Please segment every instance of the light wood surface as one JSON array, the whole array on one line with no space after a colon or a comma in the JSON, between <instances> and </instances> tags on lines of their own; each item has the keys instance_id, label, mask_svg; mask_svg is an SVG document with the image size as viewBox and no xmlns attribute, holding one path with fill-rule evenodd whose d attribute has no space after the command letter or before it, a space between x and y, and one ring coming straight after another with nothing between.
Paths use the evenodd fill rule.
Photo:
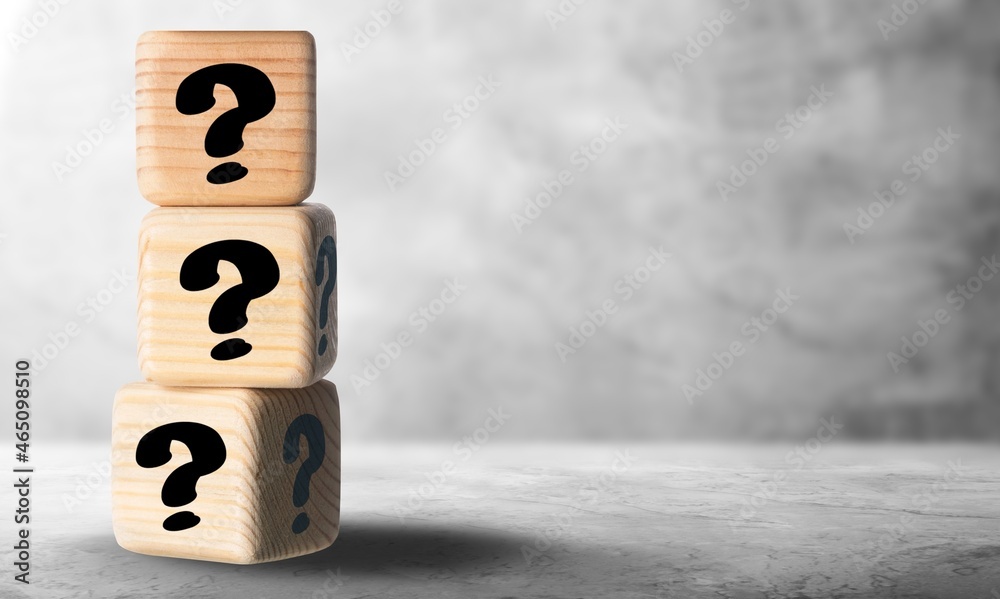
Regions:
<instances>
[{"instance_id":1,"label":"light wood surface","mask_svg":"<svg viewBox=\"0 0 1000 599\"><path fill-rule=\"evenodd\" d=\"M234 563L257 563L302 555L328 547L338 535L340 499L340 437L339 402L336 387L325 380L304 389L276 390L246 389L172 388L146 383L125 385L116 396L113 414L112 458L112 512L115 537L122 547L139 553ZM140 467L135 456L138 442L158 426L175 422L194 422L213 428L225 443L226 459L220 468L196 480L197 497L185 506L169 507L162 502L161 491L171 473L192 460L192 450L179 440L170 444L171 461L159 467ZM300 470L318 441L298 437L299 456L287 464L283 455L285 436L290 424L302 414L313 414L322 425L324 453L322 461L309 479L309 499L300 507L293 505L293 488ZM179 511L190 511L202 520L193 527L177 531L164 530L163 521ZM293 533L292 524L302 512L306 514L310 523L301 533Z\"/></svg>"},{"instance_id":2,"label":"light wood surface","mask_svg":"<svg viewBox=\"0 0 1000 599\"><path fill-rule=\"evenodd\" d=\"M151 31L140 36L136 48L137 142L137 173L140 191L147 200L162 206L248 206L293 205L307 198L314 187L316 154L316 55L313 35L303 31ZM215 105L201 114L181 114L176 105L177 91L184 79L202 68L225 63L246 64L263 72L272 83L276 97L273 108L264 118L248 123L243 134L243 149L224 159L206 154L205 136L216 119L239 104L231 88L221 84L214 85ZM243 179L223 184L208 183L207 174L216 166L231 161L239 162L250 171Z\"/></svg>"},{"instance_id":3,"label":"light wood surface","mask_svg":"<svg viewBox=\"0 0 1000 599\"><path fill-rule=\"evenodd\" d=\"M138 293L138 354L141 371L148 381L176 386L300 388L320 380L331 368L337 355L337 287L326 300L328 315L326 325L320 329L320 304L331 275L324 257L321 284L316 283L317 260L324 239L329 236L336 240L336 218L326 206L315 204L286 207L258 208L158 208L146 215L140 231ZM225 260L218 261L219 282L204 290L190 291L181 286L180 274L186 258L201 247L222 240L245 240L264 246L275 257L280 273L277 285L268 294L250 301L246 311L246 325L232 333L214 333L209 324L210 311L223 293L254 275L255 268L243 266L249 273L242 273L235 264ZM253 347L248 354L222 362L211 357L214 346L231 339L242 339ZM328 338L324 353L319 353L322 337Z\"/></svg>"}]
</instances>

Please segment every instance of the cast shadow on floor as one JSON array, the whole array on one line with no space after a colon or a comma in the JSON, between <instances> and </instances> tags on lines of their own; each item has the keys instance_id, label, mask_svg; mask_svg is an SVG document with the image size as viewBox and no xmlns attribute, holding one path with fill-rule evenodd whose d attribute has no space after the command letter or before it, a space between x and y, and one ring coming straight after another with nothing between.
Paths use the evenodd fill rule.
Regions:
<instances>
[{"instance_id":1,"label":"cast shadow on floor","mask_svg":"<svg viewBox=\"0 0 1000 599\"><path fill-rule=\"evenodd\" d=\"M291 559L253 565L224 564L194 560L168 559L131 553L117 546L113 536L94 538L76 546L94 558L114 562L149 562L149 566L161 571L182 570L191 575L220 574L238 570L241 576L277 576L288 575L298 577L327 576L340 572L344 575L365 577L378 574L395 573L424 579L445 578L466 573L503 568L509 571L540 571L570 548L576 561L592 559L600 562L604 556L579 547L569 548L557 541L545 552L533 553L528 549L530 559L525 559L525 549L536 547L536 536L524 532L506 531L460 524L401 522L393 520L382 523L369 521L343 524L339 536L331 547L315 553Z\"/></svg>"},{"instance_id":2,"label":"cast shadow on floor","mask_svg":"<svg viewBox=\"0 0 1000 599\"><path fill-rule=\"evenodd\" d=\"M307 568L340 570L361 575L395 570L422 571L429 575L474 570L483 565L501 563L526 565L521 547L532 543L531 536L492 529L459 525L449 526L438 523L426 524L389 522L385 523L366 522L344 525L335 543L328 549L298 558L262 565L263 569L301 570Z\"/></svg>"}]
</instances>

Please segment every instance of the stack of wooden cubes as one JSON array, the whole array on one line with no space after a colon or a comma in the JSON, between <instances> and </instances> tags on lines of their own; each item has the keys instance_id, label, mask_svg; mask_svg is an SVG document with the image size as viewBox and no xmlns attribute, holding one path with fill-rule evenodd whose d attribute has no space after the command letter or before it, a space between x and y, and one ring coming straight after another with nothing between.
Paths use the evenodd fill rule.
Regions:
<instances>
[{"instance_id":1,"label":"stack of wooden cubes","mask_svg":"<svg viewBox=\"0 0 1000 599\"><path fill-rule=\"evenodd\" d=\"M335 385L322 380L337 358L337 266L335 218L326 206L300 203L313 191L316 166L316 57L314 37L306 32L281 31L227 32L155 31L142 35L137 44L137 175L142 196L159 206L145 217L139 237L138 355L145 382L125 385L116 396L113 413L113 515L115 536L122 547L141 553L236 563L254 563L293 557L329 547L339 532L340 474L339 401Z\"/></svg>"}]
</instances>

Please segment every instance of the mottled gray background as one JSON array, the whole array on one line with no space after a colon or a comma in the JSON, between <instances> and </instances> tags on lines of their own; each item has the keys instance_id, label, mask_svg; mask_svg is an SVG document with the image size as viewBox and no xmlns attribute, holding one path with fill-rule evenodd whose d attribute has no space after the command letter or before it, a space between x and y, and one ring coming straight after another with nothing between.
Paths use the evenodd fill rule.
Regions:
<instances>
[{"instance_id":1,"label":"mottled gray background","mask_svg":"<svg viewBox=\"0 0 1000 599\"><path fill-rule=\"evenodd\" d=\"M329 378L341 388L345 439L453 438L482 423L487 409L501 407L512 415L502 434L507 439L666 439L695 436L759 439L813 434L818 417L832 414L847 424L843 438L977 438L994 436L1000 352L1000 280L988 283L958 312L946 297L997 250L1000 222L997 107L1000 102L998 13L993 2L934 0L920 6L896 31L879 31L894 11L890 1L586 2L563 22L550 22L557 1L410 3L349 61L343 48L385 3L224 1L68 2L22 45L11 40L44 5L32 0L3 3L0 102L2 197L0 214L1 364L38 352L72 321L81 331L36 374L36 439L109 439L111 401L118 386L137 379L134 282L93 315L77 306L104 291L117 271L135 276L138 221L152 207L138 195L134 170L134 114L120 98L133 90L134 40L147 29L309 29L319 44L319 174L312 201L328 204L339 218L341 352ZM573 169L572 152L601 133L606 118L620 118L629 128L530 225L519 232L511 219L563 169ZM747 341L742 324L769 307L780 287L802 297L690 406L682 391L733 341ZM436 127L445 127L449 138L398 189L390 190L383 175ZM555 346L608 298L620 309L580 350L561 361ZM716 185L770 136L781 146L740 190L723 201ZM886 357L940 308L951 320L896 374ZM895 179L905 180L908 191L851 244L844 230ZM642 264L651 245L674 255L627 303L615 283ZM415 341L368 387L351 382L401 330L415 333ZM914 183L904 173L905 163L949 127L961 137ZM409 315L432 300L454 276L469 289L423 332ZM473 91L482 75L502 85L455 131L443 112ZM679 70L675 56L726 8L735 19L692 63ZM787 141L775 123L807 100L814 85L834 93ZM58 176L53 168L105 118L114 127L77 168Z\"/></svg>"},{"instance_id":2,"label":"mottled gray background","mask_svg":"<svg viewBox=\"0 0 1000 599\"><path fill-rule=\"evenodd\" d=\"M873 0L475 1L408 2L357 54L344 50L389 0L350 2L235 0L7 0L0 8L0 173L0 366L41 351L33 376L32 585L13 581L13 551L5 550L2 598L278 597L625 597L639 599L889 597L1000 598L996 510L1000 458L995 443L1000 415L1000 281L988 267L1000 245L1000 4L984 0ZM109 451L111 399L122 384L141 379L136 364L136 285L111 282L136 275L138 222L150 208L135 184L133 88L134 41L146 29L309 29L318 40L319 170L313 201L328 204L339 218L341 356L328 378L340 386L343 425L341 534L332 547L309 556L251 567L143 556L120 549L112 536ZM384 175L439 126L448 137L401 185L390 188ZM573 182L527 226L514 218L565 169ZM558 352L591 313L610 301L617 310L575 353ZM776 150L738 190L720 194L719 185L764 145ZM456 130L450 107L473 93L482 77L500 84ZM455 278L468 289L424 329L418 315ZM653 246L673 255L637 289L624 293L624 280L645 263ZM767 319L778 290L796 296L792 306L754 334L754 319ZM921 348L894 369L888 355L916 336ZM886 209L871 204L898 179L907 190ZM391 361L379 353L404 331L415 339ZM609 118L629 126L611 143L595 142ZM593 142L605 151L582 172L577 148ZM68 148L95 146L70 172L61 172ZM17 498L10 478L0 485L0 502L12 510ZM386 365L369 385L362 383L368 360ZM935 161L914 172L911 157L927 152ZM737 340L747 351L733 360L723 353ZM683 386L700 384L704 392L687 400ZM497 429L489 410L510 416ZM57 349L67 327L79 333Z\"/></svg>"}]
</instances>

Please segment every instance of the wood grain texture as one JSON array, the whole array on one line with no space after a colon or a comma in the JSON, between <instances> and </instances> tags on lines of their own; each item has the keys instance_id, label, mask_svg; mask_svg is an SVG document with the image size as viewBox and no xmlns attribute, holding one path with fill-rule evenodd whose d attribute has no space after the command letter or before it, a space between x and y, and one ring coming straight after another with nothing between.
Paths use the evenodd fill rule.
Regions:
<instances>
[{"instance_id":1,"label":"wood grain texture","mask_svg":"<svg viewBox=\"0 0 1000 599\"><path fill-rule=\"evenodd\" d=\"M309 196L314 186L316 155L316 55L314 37L305 31L153 31L142 34L136 46L137 174L140 191L148 201L163 206L273 206L297 204ZM263 118L248 124L243 134L244 148L230 157L214 158L205 153L205 138L210 126L220 116L238 105L233 90L222 84L215 85L216 105L201 114L184 115L176 107L177 89L186 77L202 68L223 63L245 64L263 71L275 86L275 107ZM237 161L249 169L249 174L240 180L222 184L210 184L205 177L212 168L229 161Z\"/></svg>"},{"instance_id":2,"label":"wood grain texture","mask_svg":"<svg viewBox=\"0 0 1000 599\"><path fill-rule=\"evenodd\" d=\"M233 563L255 563L288 558L321 550L332 544L339 531L340 483L340 438L339 401L335 384L323 381L306 388L283 390L195 388L170 388L148 383L130 383L116 395L113 413L112 460L112 514L116 539L122 547L138 553ZM187 421L208 425L221 435L226 447L226 461L219 469L198 479L196 486L197 497L186 506L166 507L161 498L162 486L173 471L191 460L191 450L182 442L172 441L170 462L156 468L142 468L136 461L136 446L146 433L166 423ZM296 477L311 448L304 437L299 438L300 455L290 463L283 461L284 438L290 423L302 414L314 414L322 424L325 448L324 459L310 479L308 502L297 508L291 500ZM182 531L165 531L163 521L174 513L189 510L202 519L197 525ZM291 530L294 519L304 511L310 520L307 529L297 534Z\"/></svg>"},{"instance_id":3,"label":"wood grain texture","mask_svg":"<svg viewBox=\"0 0 1000 599\"><path fill-rule=\"evenodd\" d=\"M326 235L336 240L335 216L327 207L315 203L289 207L255 208L157 208L144 217L140 233L138 291L138 354L141 371L148 381L175 386L301 388L320 380L331 368L337 356L337 285L328 301L328 322L320 329L320 304L329 274L327 265L322 270L322 284L316 284L318 250ZM251 301L246 312L247 324L234 333L216 334L209 328L209 312L222 293L244 281L236 265L224 260L218 263L219 282L204 291L187 291L180 284L182 262L195 250L210 243L229 239L247 240L267 247L278 263L280 274L278 285L267 294ZM242 338L253 347L247 355L224 362L211 358L212 347L231 338ZM325 334L328 346L320 356L319 342Z\"/></svg>"}]
</instances>

